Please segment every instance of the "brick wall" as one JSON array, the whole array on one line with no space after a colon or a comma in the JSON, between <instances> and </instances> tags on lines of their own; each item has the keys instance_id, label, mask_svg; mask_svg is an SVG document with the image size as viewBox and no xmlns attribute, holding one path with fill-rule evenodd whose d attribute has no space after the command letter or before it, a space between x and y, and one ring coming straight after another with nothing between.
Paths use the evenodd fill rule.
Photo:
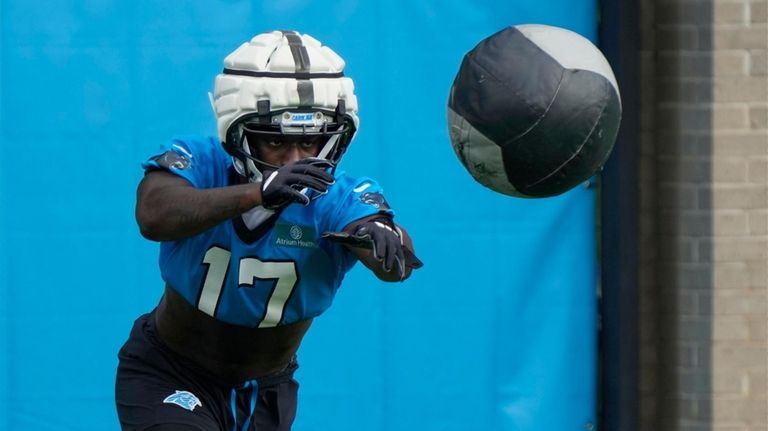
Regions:
<instances>
[{"instance_id":1,"label":"brick wall","mask_svg":"<svg viewBox=\"0 0 768 431\"><path fill-rule=\"evenodd\" d=\"M641 6L641 117L640 316L641 343L640 366L640 430L768 431L768 138L768 0L642 0Z\"/></svg>"}]
</instances>

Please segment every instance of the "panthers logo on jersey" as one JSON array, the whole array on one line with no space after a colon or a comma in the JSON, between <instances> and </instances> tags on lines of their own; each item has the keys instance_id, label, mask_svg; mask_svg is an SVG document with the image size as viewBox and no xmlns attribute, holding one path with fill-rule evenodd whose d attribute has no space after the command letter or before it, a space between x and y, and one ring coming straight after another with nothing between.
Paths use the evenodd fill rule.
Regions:
<instances>
[{"instance_id":1,"label":"panthers logo on jersey","mask_svg":"<svg viewBox=\"0 0 768 431\"><path fill-rule=\"evenodd\" d=\"M376 208L385 208L383 209L390 208L386 201L384 197L381 193L375 192L366 192L361 194L359 199L363 202Z\"/></svg>"},{"instance_id":2,"label":"panthers logo on jersey","mask_svg":"<svg viewBox=\"0 0 768 431\"><path fill-rule=\"evenodd\" d=\"M159 166L169 170L183 170L188 168L191 164L191 155L187 153L184 149L176 145L172 149L150 158L151 161L155 161Z\"/></svg>"}]
</instances>

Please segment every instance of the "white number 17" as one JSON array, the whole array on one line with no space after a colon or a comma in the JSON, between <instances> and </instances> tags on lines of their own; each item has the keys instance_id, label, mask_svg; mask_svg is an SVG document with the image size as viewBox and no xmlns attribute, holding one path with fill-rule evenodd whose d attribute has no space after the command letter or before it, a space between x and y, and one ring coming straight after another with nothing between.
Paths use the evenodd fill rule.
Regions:
<instances>
[{"instance_id":1,"label":"white number 17","mask_svg":"<svg viewBox=\"0 0 768 431\"><path fill-rule=\"evenodd\" d=\"M239 287L254 287L257 280L276 280L267 302L264 316L258 326L260 328L276 326L282 318L286 304L297 283L297 273L294 261L281 261L265 262L253 257L245 257L240 259L239 266L238 283ZM230 263L231 252L213 245L204 255L203 262L208 267L198 305L198 309L213 317L220 299Z\"/></svg>"}]
</instances>

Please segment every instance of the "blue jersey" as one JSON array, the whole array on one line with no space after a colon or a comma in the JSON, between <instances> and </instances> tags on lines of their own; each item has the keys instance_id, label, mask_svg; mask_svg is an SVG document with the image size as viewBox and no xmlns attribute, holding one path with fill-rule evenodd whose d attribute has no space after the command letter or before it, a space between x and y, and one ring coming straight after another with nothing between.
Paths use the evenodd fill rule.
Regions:
<instances>
[{"instance_id":1,"label":"blue jersey","mask_svg":"<svg viewBox=\"0 0 768 431\"><path fill-rule=\"evenodd\" d=\"M353 178L337 171L328 192L308 205L292 204L277 213L271 213L259 207L244 215L220 224L202 233L182 240L161 242L159 262L162 278L191 304L212 317L225 322L250 327L269 327L287 324L317 316L329 307L345 275L358 259L344 246L319 238L324 231L340 231L352 221L384 211L382 189L370 178ZM186 136L171 140L164 153L145 162L142 166L147 170L163 168L185 179L198 188L212 188L230 185L233 177L232 158L224 151L218 139Z\"/></svg>"}]
</instances>

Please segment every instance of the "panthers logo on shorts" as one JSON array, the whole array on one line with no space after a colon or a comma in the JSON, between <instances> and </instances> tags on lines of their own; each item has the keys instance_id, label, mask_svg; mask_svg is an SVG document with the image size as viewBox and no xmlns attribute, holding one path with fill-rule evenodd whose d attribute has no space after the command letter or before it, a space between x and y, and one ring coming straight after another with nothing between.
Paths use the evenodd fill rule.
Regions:
<instances>
[{"instance_id":1,"label":"panthers logo on shorts","mask_svg":"<svg viewBox=\"0 0 768 431\"><path fill-rule=\"evenodd\" d=\"M190 411L193 411L195 407L203 405L198 398L190 392L186 391L182 391L176 390L175 393L170 395L163 400L163 403L168 403L175 404L181 407Z\"/></svg>"}]
</instances>

